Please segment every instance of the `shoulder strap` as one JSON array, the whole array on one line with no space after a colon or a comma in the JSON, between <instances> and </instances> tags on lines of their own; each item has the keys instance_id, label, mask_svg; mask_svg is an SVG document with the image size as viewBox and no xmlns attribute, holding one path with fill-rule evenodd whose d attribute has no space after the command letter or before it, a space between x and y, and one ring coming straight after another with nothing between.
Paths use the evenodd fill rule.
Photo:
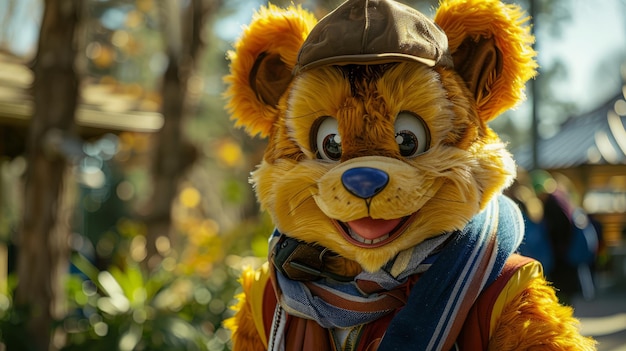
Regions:
<instances>
[{"instance_id":1,"label":"shoulder strap","mask_svg":"<svg viewBox=\"0 0 626 351\"><path fill-rule=\"evenodd\" d=\"M507 260L501 273L495 281L483 291L471 309L464 324L463 328L457 339L457 343L461 350L486 350L488 346L490 336L505 305L526 287L528 281L542 274L541 267L538 261L518 254L513 254Z\"/></svg>"}]
</instances>

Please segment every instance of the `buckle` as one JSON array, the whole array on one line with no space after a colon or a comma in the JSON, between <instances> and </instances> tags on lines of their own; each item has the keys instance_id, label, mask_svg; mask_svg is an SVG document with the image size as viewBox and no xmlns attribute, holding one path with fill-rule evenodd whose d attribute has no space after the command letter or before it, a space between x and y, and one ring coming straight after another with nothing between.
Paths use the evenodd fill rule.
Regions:
<instances>
[{"instance_id":1,"label":"buckle","mask_svg":"<svg viewBox=\"0 0 626 351\"><path fill-rule=\"evenodd\" d=\"M283 235L282 234L271 253L271 260L278 271L291 280L300 281L313 281L323 278L327 278L342 282L347 282L352 281L354 277L350 276L343 276L325 270L325 262L330 259L339 259L338 255L329 249L319 245L311 244Z\"/></svg>"}]
</instances>

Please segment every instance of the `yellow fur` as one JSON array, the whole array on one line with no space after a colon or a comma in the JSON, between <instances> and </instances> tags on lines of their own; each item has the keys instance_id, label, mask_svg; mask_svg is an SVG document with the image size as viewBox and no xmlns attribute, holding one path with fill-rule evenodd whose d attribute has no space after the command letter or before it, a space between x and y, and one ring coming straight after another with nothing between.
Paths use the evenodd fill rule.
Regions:
<instances>
[{"instance_id":1,"label":"yellow fur","mask_svg":"<svg viewBox=\"0 0 626 351\"><path fill-rule=\"evenodd\" d=\"M560 305L551 286L550 287L543 278L538 278L530 282L529 286L506 306L498 322L488 350L498 351L517 350L551 350L555 351L572 350L595 350L595 341L580 334L578 320L573 317L572 308Z\"/></svg>"},{"instance_id":2,"label":"yellow fur","mask_svg":"<svg viewBox=\"0 0 626 351\"><path fill-rule=\"evenodd\" d=\"M458 81L450 80L445 87L436 73L423 66L401 63L392 68L377 82L374 90L379 94L365 99L365 105L351 95L348 84L338 71L325 67L304 74L294 81L288 109L287 130L293 131L286 144L296 143L309 159L313 157L309 130L321 116L337 116L340 134L344 135L343 154L360 156L339 166L312 160L264 162L255 173L253 179L261 206L269 211L278 227L294 237L333 248L346 258L357 261L367 270L374 271L401 251L442 232L459 229L511 180L514 173L513 161L501 142L487 127L476 122L477 117L469 112L468 100L449 101L446 94ZM337 232L329 217L344 222L369 215L374 218L391 219L409 215L419 210L422 215L415 220L404 235L387 245L373 250L366 250L346 243L340 235L327 235ZM372 132L373 128L393 129L395 115L404 110L417 112L429 126L433 142L428 152L415 158L401 160L394 139L389 137L393 132ZM376 167L395 175L390 185L366 207L337 182L342 171L351 166L351 162ZM471 131L477 129L470 140L449 137L458 130ZM351 139L351 135L365 136L370 139L361 140ZM363 114L372 116L366 125Z\"/></svg>"},{"instance_id":3,"label":"yellow fur","mask_svg":"<svg viewBox=\"0 0 626 351\"><path fill-rule=\"evenodd\" d=\"M233 351L259 351L266 350L266 344L262 340L255 325L252 308L249 300L252 293L252 288L255 281L256 272L251 269L246 269L243 273L240 280L243 290L237 297L238 301L237 305L232 308L237 311L234 317L224 321L224 326L232 331Z\"/></svg>"}]
</instances>

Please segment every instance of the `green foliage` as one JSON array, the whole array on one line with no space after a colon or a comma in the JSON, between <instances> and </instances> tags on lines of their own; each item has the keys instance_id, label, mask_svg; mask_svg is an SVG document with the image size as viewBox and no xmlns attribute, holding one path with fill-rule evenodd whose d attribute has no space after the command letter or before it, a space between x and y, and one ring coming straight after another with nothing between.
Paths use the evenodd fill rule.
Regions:
<instances>
[{"instance_id":1,"label":"green foliage","mask_svg":"<svg viewBox=\"0 0 626 351\"><path fill-rule=\"evenodd\" d=\"M72 262L88 277L73 275L67 284L68 294L72 312L61 324L67 333L67 346L61 349L65 351L82 350L199 350L227 350L228 333L219 326L228 313L226 307L235 289L236 278L230 276L225 279L202 279L192 276L182 276L162 268L150 275L146 275L137 263L129 262L124 269L113 267L106 271L99 271L82 256L75 255ZM216 272L216 276L227 274L225 269L221 268Z\"/></svg>"},{"instance_id":2,"label":"green foliage","mask_svg":"<svg viewBox=\"0 0 626 351\"><path fill-rule=\"evenodd\" d=\"M228 350L229 334L221 325L232 313L229 307L239 286L238 279L242 265L257 265L267 253L267 236L273 229L268 218L260 218L248 180L249 172L261 160L264 140L251 140L241 131L234 131L224 109L222 76L226 75L227 63L223 53L232 46L217 37L210 26L207 31L205 54L200 56L189 92L190 115L185 126L189 139L198 150L198 159L181 184L181 193L173 205L175 235L169 243L161 265L149 273L140 263L145 256L146 224L124 219L133 216L135 209L145 203L151 191L147 164L154 146L152 136L129 132L119 133L118 153L104 163L116 169L114 173L106 173L106 196L100 196L98 202L87 201L105 193L103 188L80 188L72 231L77 234L73 239L74 249L82 252L72 257L72 265L79 271L68 276L65 287L68 315L51 327L65 334L64 350ZM85 27L81 37L86 86L97 86L96 92L84 91L84 97L101 97L102 89L131 101L128 105L105 107L156 111L163 101L158 91L165 64L157 1L130 1L92 2L85 7ZM31 351L25 328L32 314L13 305L11 294L0 295L0 349ZM21 169L16 161L10 164L2 160L2 175L16 175L2 183L0 213L0 240L9 242L20 217L18 174Z\"/></svg>"},{"instance_id":3,"label":"green foliage","mask_svg":"<svg viewBox=\"0 0 626 351\"><path fill-rule=\"evenodd\" d=\"M228 307L233 304L232 299L238 287L237 279L242 265L252 263L249 259L234 255L229 256L224 262L216 262L209 276L205 277L195 273L183 274L178 270L162 265L148 275L140 264L130 259L125 260L123 266L112 266L105 270L99 270L81 254L73 254L72 263L80 272L67 277L66 286L68 315L53 326L65 334L66 341L62 351L86 350L97 351L101 350L200 351L215 351L230 350L229 333L222 326L222 321L233 314ZM0 294L0 349L28 351L36 349L30 343L26 331L31 312L13 305L11 295ZM11 277L9 291L13 291L15 278Z\"/></svg>"},{"instance_id":4,"label":"green foliage","mask_svg":"<svg viewBox=\"0 0 626 351\"><path fill-rule=\"evenodd\" d=\"M32 343L26 332L26 327L28 312L18 309L12 308L2 312L4 313L0 322L0 345L4 346L11 350L35 351L36 349Z\"/></svg>"},{"instance_id":5,"label":"green foliage","mask_svg":"<svg viewBox=\"0 0 626 351\"><path fill-rule=\"evenodd\" d=\"M9 294L0 293L0 349L34 351L35 347L27 335L26 326L30 312L26 307L17 308L13 306L12 296ZM14 290L16 284L13 276L7 282L9 292Z\"/></svg>"}]
</instances>

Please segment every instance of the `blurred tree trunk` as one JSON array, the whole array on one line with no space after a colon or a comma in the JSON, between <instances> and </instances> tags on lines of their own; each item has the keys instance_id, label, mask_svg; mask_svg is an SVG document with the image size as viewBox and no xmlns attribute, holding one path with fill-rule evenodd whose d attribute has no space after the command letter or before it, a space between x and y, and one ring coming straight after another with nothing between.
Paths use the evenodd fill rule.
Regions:
<instances>
[{"instance_id":1,"label":"blurred tree trunk","mask_svg":"<svg viewBox=\"0 0 626 351\"><path fill-rule=\"evenodd\" d=\"M15 294L15 307L26 309L29 313L26 326L29 337L33 342L36 350L46 351L56 349L52 340L52 323L65 315L64 278L68 270L69 240L69 223L62 216L68 216L68 212L62 213L63 205L62 199L66 161L61 155L55 154L50 146L75 128L74 124L79 82L74 65L76 53L75 36L82 0L46 0L37 53L33 69L35 78L33 87L34 109L27 142L28 168L25 179L24 208L22 228L19 238L17 265L18 283Z\"/></svg>"},{"instance_id":2,"label":"blurred tree trunk","mask_svg":"<svg viewBox=\"0 0 626 351\"><path fill-rule=\"evenodd\" d=\"M168 63L163 79L161 91L163 100L162 111L164 119L164 125L157 135L156 148L153 158L153 192L147 211L147 254L144 263L149 270L153 269L163 260L157 246L157 239L162 238L174 240L172 228L171 207L178 192L179 181L183 174L194 163L196 156L196 150L185 138L183 129L185 117L190 107L187 98L188 81L192 76L201 50L204 46L202 35L207 14L218 6L217 1L205 0L192 0L182 14L180 2L175 0L167 0L161 4L163 32Z\"/></svg>"}]
</instances>

